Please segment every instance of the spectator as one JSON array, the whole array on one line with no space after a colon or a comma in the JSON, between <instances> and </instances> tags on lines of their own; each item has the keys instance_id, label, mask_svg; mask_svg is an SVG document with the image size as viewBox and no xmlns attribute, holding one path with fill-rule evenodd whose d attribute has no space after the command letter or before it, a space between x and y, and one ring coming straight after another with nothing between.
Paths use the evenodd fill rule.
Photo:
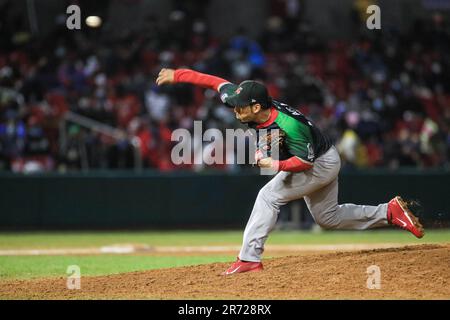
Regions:
<instances>
[{"instance_id":1,"label":"spectator","mask_svg":"<svg viewBox=\"0 0 450 320\"><path fill-rule=\"evenodd\" d=\"M156 72L162 67L191 67L221 76L235 82L250 78L265 82L274 98L296 107L309 116L335 141L348 168L385 166L393 168L400 166L433 167L448 166L450 157L450 99L449 28L444 16L435 14L429 22L419 22L403 34L388 31L371 36L363 35L344 41L323 41L316 36L302 16L303 2L298 0L270 2L274 9L260 41L253 39L242 29L229 39L216 39L209 33L204 11L198 11L197 1L176 2L176 9L170 15L166 25L161 25L155 17L150 17L143 30L130 30L123 37L105 32L96 40L80 32L69 36L57 32L46 39L25 38L20 44L2 38L3 49L0 53L0 170L11 170L13 164L33 156L43 156L51 160L33 170L64 168L74 170L85 168L131 168L135 165L132 138L138 137L141 159L145 167L161 170L177 170L170 160L171 134L177 128L193 129L193 120L203 120L203 129L216 128L223 131L229 126L240 126L212 92L181 84L168 88L153 87ZM128 134L118 139L74 126L68 126L66 147L61 149L58 123L68 110L120 129ZM234 166L214 166L221 170L236 170ZM3 30L14 28L7 20ZM182 169L196 169L192 165ZM203 166L203 171L212 166Z\"/></svg>"}]
</instances>

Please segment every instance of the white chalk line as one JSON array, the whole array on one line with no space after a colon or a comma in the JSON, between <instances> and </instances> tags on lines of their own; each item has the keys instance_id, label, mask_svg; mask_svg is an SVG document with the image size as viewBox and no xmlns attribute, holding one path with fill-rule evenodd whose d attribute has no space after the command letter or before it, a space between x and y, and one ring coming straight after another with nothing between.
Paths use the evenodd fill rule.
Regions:
<instances>
[{"instance_id":1,"label":"white chalk line","mask_svg":"<svg viewBox=\"0 0 450 320\"><path fill-rule=\"evenodd\" d=\"M220 246L157 246L137 245L120 244L116 245L112 245L95 248L68 248L46 249L12 249L0 250L0 256L28 256L51 255L85 255L108 254L128 254L147 253L151 254L156 253L215 253L234 252L240 250L240 246L236 245ZM350 251L395 248L402 247L408 245L412 245L415 243L375 243L373 244L336 244L280 245L266 245L265 250L266 254L271 252L301 252L324 251Z\"/></svg>"}]
</instances>

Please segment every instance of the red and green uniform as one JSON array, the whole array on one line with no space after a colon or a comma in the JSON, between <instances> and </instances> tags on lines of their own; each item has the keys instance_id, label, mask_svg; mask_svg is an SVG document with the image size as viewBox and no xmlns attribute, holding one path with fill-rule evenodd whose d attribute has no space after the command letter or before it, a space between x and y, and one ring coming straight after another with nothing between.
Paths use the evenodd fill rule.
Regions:
<instances>
[{"instance_id":1,"label":"red and green uniform","mask_svg":"<svg viewBox=\"0 0 450 320\"><path fill-rule=\"evenodd\" d=\"M238 257L239 261L248 263L256 269L262 269L261 258L264 251L265 242L276 224L281 206L298 199L304 199L306 204L314 219L322 228L331 229L344 229L363 230L388 225L387 211L391 205L383 203L377 206L359 205L350 203L338 204L338 176L341 165L339 153L331 144L330 140L308 119L299 111L277 101L270 101L266 88L260 84L242 82L239 86L234 85L223 79L206 75L191 71L184 71L176 70L175 75L175 82L188 82L216 90L221 94L222 101L230 106L245 106L257 103L271 108L270 117L265 123L258 124L250 123L250 127L257 129L281 129L285 132L286 138L285 143L290 154L286 160L280 160L277 166L280 171L259 191L248 222L245 228L241 250ZM243 263L237 263L232 266L228 273L236 273L250 270ZM406 223L402 221L402 216L400 220L404 228ZM289 173L303 171L297 174ZM419 231L415 235L422 235Z\"/></svg>"},{"instance_id":2,"label":"red and green uniform","mask_svg":"<svg viewBox=\"0 0 450 320\"><path fill-rule=\"evenodd\" d=\"M329 138L325 135L308 119L299 111L283 103L273 100L272 104L270 118L263 124L249 123L248 126L257 130L262 129L280 129L284 131L286 135L285 145L289 155L278 161L273 161L276 168L281 171L288 171L297 172L309 169L312 167L314 161L328 150L332 144ZM186 69L179 69L175 71L175 82L185 82L190 83L215 90L220 93L221 100L225 103L227 97L235 92L238 86L224 79L217 77L204 74Z\"/></svg>"}]
</instances>

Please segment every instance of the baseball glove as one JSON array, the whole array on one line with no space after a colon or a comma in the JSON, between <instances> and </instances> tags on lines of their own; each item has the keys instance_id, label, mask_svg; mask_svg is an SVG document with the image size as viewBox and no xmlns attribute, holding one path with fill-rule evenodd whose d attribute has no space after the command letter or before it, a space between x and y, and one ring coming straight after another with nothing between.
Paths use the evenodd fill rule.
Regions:
<instances>
[{"instance_id":1,"label":"baseball glove","mask_svg":"<svg viewBox=\"0 0 450 320\"><path fill-rule=\"evenodd\" d=\"M257 164L259 160L266 158L271 157L276 160L282 160L287 157L287 152L285 147L285 143L286 135L284 131L280 129L273 129L271 130L267 130L266 134L259 135L258 139L257 148L255 154L255 160ZM278 155L274 153L278 151Z\"/></svg>"}]
</instances>

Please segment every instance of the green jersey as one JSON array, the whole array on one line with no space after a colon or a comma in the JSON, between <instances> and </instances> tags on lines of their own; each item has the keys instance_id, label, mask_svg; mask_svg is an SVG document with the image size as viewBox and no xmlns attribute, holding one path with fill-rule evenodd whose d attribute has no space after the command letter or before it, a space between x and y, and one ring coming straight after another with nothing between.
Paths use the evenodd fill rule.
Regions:
<instances>
[{"instance_id":1,"label":"green jersey","mask_svg":"<svg viewBox=\"0 0 450 320\"><path fill-rule=\"evenodd\" d=\"M275 112L267 122L263 124L252 123L248 123L249 127L257 130L266 129L264 130L276 129L280 129L284 131L286 135L285 146L289 155L280 155L280 159L289 157L296 156L307 162L312 162L327 151L332 145L330 138L324 134L304 115L299 111L283 103L273 100L272 103ZM232 84L228 84L221 87L220 90L221 98L223 102L227 96L237 88Z\"/></svg>"}]
</instances>

